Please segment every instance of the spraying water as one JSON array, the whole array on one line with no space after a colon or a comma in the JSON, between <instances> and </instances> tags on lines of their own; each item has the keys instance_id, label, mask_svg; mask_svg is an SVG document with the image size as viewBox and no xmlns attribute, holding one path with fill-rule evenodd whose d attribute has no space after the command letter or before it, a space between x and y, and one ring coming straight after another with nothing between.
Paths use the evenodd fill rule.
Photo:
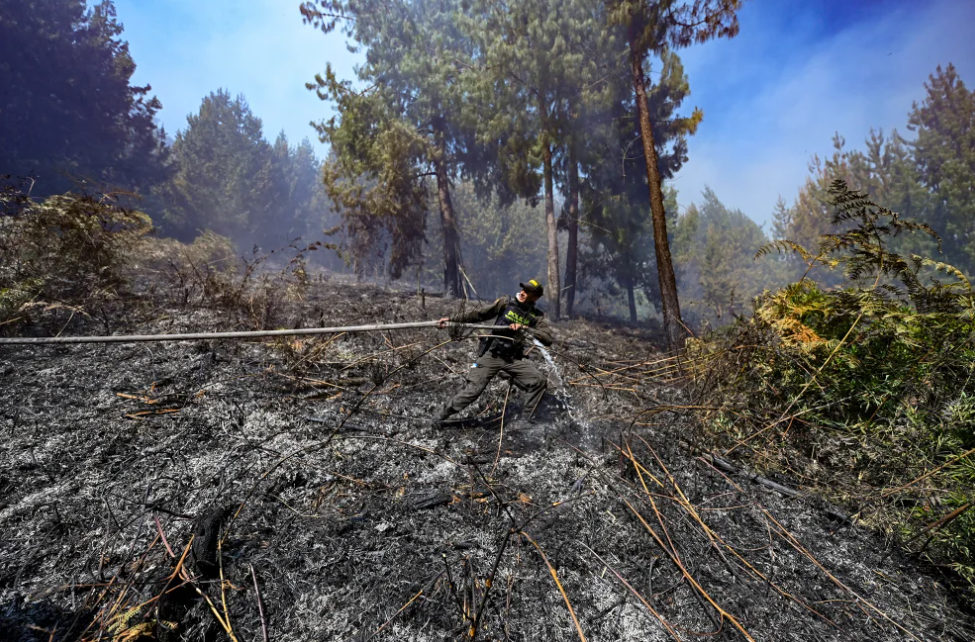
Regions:
<instances>
[{"instance_id":1,"label":"spraying water","mask_svg":"<svg viewBox=\"0 0 975 642\"><path fill-rule=\"evenodd\" d=\"M572 402L572 399L557 366L549 352L542 343L534 338L534 345L538 347L548 365L548 369L552 374L557 382L557 386L555 392L556 397L564 407L568 415L575 425L583 429L586 435L590 435L592 432L588 419L578 413Z\"/></svg>"}]
</instances>

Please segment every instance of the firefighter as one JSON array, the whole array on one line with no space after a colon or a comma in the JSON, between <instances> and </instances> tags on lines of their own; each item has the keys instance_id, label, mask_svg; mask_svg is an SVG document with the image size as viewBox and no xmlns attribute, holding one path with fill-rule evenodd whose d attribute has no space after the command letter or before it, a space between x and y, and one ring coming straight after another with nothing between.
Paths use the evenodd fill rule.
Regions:
<instances>
[{"instance_id":1,"label":"firefighter","mask_svg":"<svg viewBox=\"0 0 975 642\"><path fill-rule=\"evenodd\" d=\"M503 296L491 304L465 313L439 319L439 327L444 328L449 323L478 323L494 319L499 329L480 339L477 357L467 376L467 384L440 413L434 422L438 427L450 416L461 411L478 398L491 380L500 372L508 372L516 385L524 390L527 396L524 407L529 419L543 397L546 386L546 379L531 362L525 358L525 343L536 337L543 345L550 346L554 340L549 324L543 313L534 304L543 294L543 286L534 279L520 284L521 290L513 297Z\"/></svg>"}]
</instances>

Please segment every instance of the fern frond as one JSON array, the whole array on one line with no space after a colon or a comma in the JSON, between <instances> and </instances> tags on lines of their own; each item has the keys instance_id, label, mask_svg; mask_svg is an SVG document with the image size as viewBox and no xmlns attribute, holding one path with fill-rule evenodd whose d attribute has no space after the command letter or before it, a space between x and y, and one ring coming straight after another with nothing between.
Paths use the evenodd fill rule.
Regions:
<instances>
[{"instance_id":1,"label":"fern frond","mask_svg":"<svg viewBox=\"0 0 975 642\"><path fill-rule=\"evenodd\" d=\"M970 295L975 295L971 282L963 272L957 268L949 264L932 259L911 254L911 260L921 265L934 268L938 272L946 273L956 278L959 283L964 285Z\"/></svg>"},{"instance_id":2,"label":"fern frond","mask_svg":"<svg viewBox=\"0 0 975 642\"><path fill-rule=\"evenodd\" d=\"M782 254L792 252L799 254L805 261L809 262L815 258L801 245L789 240L778 240L767 244L758 249L754 256L756 259L774 252Z\"/></svg>"}]
</instances>

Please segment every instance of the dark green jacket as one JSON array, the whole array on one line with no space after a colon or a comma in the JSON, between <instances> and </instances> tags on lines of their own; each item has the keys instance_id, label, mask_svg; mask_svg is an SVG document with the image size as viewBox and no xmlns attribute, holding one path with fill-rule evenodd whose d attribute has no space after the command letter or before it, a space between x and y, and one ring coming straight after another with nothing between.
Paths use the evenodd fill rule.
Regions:
<instances>
[{"instance_id":1,"label":"dark green jacket","mask_svg":"<svg viewBox=\"0 0 975 642\"><path fill-rule=\"evenodd\" d=\"M500 329L495 333L514 338L514 343L497 341L493 343L510 345L511 350L503 350L516 358L523 355L526 344L530 344L532 338L537 338L543 345L548 346L554 342L554 337L550 326L542 311L532 305L526 307L517 301L515 297L503 296L492 303L451 317L451 322L466 323L480 323L493 319L498 326L505 326L517 322L530 327L533 332L513 332L509 329Z\"/></svg>"}]
</instances>

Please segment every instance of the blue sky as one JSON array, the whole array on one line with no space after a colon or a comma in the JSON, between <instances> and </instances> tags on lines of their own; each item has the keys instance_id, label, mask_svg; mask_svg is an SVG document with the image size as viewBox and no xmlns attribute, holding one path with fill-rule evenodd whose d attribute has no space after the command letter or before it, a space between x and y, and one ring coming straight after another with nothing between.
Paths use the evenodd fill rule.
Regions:
<instances>
[{"instance_id":1,"label":"blue sky","mask_svg":"<svg viewBox=\"0 0 975 642\"><path fill-rule=\"evenodd\" d=\"M243 94L255 115L263 120L265 137L272 140L282 129L295 144L306 137L316 144L321 156L326 151L308 122L320 120L331 113L327 106L303 86L330 61L343 77L353 77L353 66L362 56L349 54L342 35L332 34L328 36L302 23L298 0L248 0L242 3L223 0L115 0L119 20L124 26L123 39L127 40L137 67L132 83L150 85L164 105L159 118L170 136L186 126L186 116L197 111L204 96L218 89L228 89L232 95Z\"/></svg>"},{"instance_id":2,"label":"blue sky","mask_svg":"<svg viewBox=\"0 0 975 642\"><path fill-rule=\"evenodd\" d=\"M707 184L728 207L737 207L760 223L767 223L779 194L791 202L807 174L807 165L813 153L830 154L834 131L846 137L848 147L860 147L871 127L906 131L907 112L924 96L923 84L938 64L954 63L967 86L975 86L975 0L748 0L740 13L741 31L737 38L696 45L680 52L693 90L684 108L702 107L706 116L697 134L689 141L689 161L675 179L683 207L698 199ZM307 136L324 152L308 122L328 116L329 108L303 86L330 61L343 77L352 77L353 65L362 57L348 53L343 36L335 33L326 36L301 22L297 0L249 0L245 3L222 0L115 0L137 68L134 82L151 85L164 106L160 120L173 136L208 93L222 87L245 95L254 113L263 120L266 138L272 139L282 129L294 143Z\"/></svg>"},{"instance_id":3,"label":"blue sky","mask_svg":"<svg viewBox=\"0 0 975 642\"><path fill-rule=\"evenodd\" d=\"M791 203L808 173L807 165L812 154L831 155L833 136L837 131L847 140L847 147L861 147L871 127L906 132L907 115L914 101L924 100L924 83L938 65L954 64L968 87L975 85L975 1L971 0L802 0L753 0L740 11L741 32L735 39L711 42L681 51L692 90L688 103L703 108L705 116L698 134L689 141L689 160L676 179L682 206L696 199L705 185L709 185L726 205L738 208L760 223L768 223L779 193Z\"/></svg>"}]
</instances>

